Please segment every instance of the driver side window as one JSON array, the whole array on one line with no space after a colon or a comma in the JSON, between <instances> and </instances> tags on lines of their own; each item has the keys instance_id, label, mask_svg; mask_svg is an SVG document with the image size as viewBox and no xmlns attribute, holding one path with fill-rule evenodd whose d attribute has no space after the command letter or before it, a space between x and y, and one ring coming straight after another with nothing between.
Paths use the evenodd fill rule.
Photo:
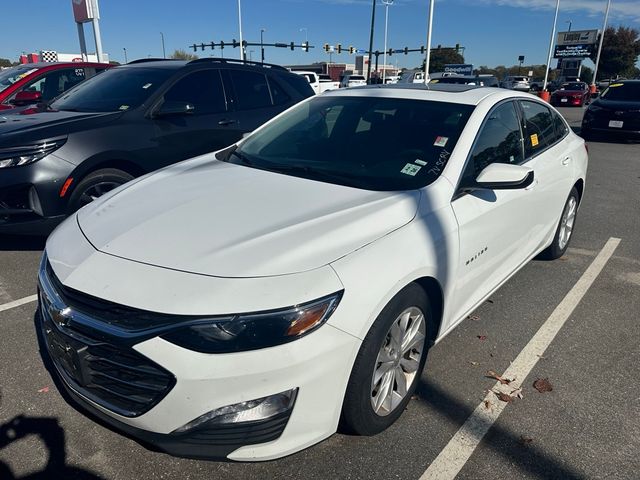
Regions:
<instances>
[{"instance_id":1,"label":"driver side window","mask_svg":"<svg viewBox=\"0 0 640 480\"><path fill-rule=\"evenodd\" d=\"M470 157L464 171L461 186L470 186L474 184L475 179L482 170L492 163L500 163L519 164L524 161L521 126L520 121L513 102L506 102L494 108L488 115L478 135Z\"/></svg>"}]
</instances>

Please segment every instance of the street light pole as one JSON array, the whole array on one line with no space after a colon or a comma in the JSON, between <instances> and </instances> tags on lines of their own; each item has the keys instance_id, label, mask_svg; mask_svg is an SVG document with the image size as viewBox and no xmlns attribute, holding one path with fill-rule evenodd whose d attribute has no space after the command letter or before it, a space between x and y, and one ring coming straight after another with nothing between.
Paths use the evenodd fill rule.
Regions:
<instances>
[{"instance_id":1,"label":"street light pole","mask_svg":"<svg viewBox=\"0 0 640 480\"><path fill-rule=\"evenodd\" d=\"M544 80L542 89L543 93L547 88L548 74L550 69L550 65L551 61L554 42L555 38L556 26L559 9L560 0L556 0L556 5L554 19L550 38L550 42L549 46L547 63L546 67Z\"/></svg>"},{"instance_id":2,"label":"street light pole","mask_svg":"<svg viewBox=\"0 0 640 480\"><path fill-rule=\"evenodd\" d=\"M370 34L370 38L368 56L369 58L367 70L367 83L370 83L371 73L371 67L373 48L374 27L375 23L375 9L377 0L372 0L372 14Z\"/></svg>"},{"instance_id":3,"label":"street light pole","mask_svg":"<svg viewBox=\"0 0 640 480\"><path fill-rule=\"evenodd\" d=\"M260 31L260 35L261 55L261 62L264 63L265 57L265 52L263 40L263 35L266 30L265 28L261 28Z\"/></svg>"},{"instance_id":4,"label":"street light pole","mask_svg":"<svg viewBox=\"0 0 640 480\"><path fill-rule=\"evenodd\" d=\"M163 32L160 32L162 43L163 58L165 58L166 59L165 44Z\"/></svg>"},{"instance_id":5,"label":"street light pole","mask_svg":"<svg viewBox=\"0 0 640 480\"><path fill-rule=\"evenodd\" d=\"M382 0L382 2L385 6L385 33L384 42L383 65L383 84L385 83L386 77L386 63L387 49L388 27L388 18L389 6L392 5L394 0Z\"/></svg>"},{"instance_id":6,"label":"street light pole","mask_svg":"<svg viewBox=\"0 0 640 480\"><path fill-rule=\"evenodd\" d=\"M435 0L429 0L428 26L427 41L425 59L425 68L424 77L425 83L428 83L430 62L430 55L432 35L433 13Z\"/></svg>"},{"instance_id":7,"label":"street light pole","mask_svg":"<svg viewBox=\"0 0 640 480\"><path fill-rule=\"evenodd\" d=\"M127 53L126 47L123 47L125 61L125 65L127 62L128 64Z\"/></svg>"},{"instance_id":8,"label":"street light pole","mask_svg":"<svg viewBox=\"0 0 640 480\"><path fill-rule=\"evenodd\" d=\"M243 43L242 26L241 2L241 0L238 0L238 10L239 28L240 50L240 59L242 60L246 60L245 55Z\"/></svg>"},{"instance_id":9,"label":"street light pole","mask_svg":"<svg viewBox=\"0 0 640 480\"><path fill-rule=\"evenodd\" d=\"M571 32L572 24L572 20L569 20L564 22L569 24L568 31L569 32Z\"/></svg>"},{"instance_id":10,"label":"street light pole","mask_svg":"<svg viewBox=\"0 0 640 480\"><path fill-rule=\"evenodd\" d=\"M599 64L603 42L607 25L608 16L611 2L611 0L608 0L606 8L602 31L600 38L597 54L594 71L591 87L591 93L595 93L595 86L596 78L598 71Z\"/></svg>"},{"instance_id":11,"label":"street light pole","mask_svg":"<svg viewBox=\"0 0 640 480\"><path fill-rule=\"evenodd\" d=\"M308 28L304 27L303 27L299 29L300 32L304 31L305 33L305 42L308 42Z\"/></svg>"}]
</instances>

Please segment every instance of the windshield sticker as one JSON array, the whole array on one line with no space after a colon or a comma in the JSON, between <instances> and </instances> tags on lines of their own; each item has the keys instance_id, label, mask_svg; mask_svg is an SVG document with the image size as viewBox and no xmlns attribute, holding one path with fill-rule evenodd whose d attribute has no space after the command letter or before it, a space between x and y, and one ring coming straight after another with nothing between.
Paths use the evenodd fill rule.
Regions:
<instances>
[{"instance_id":1,"label":"windshield sticker","mask_svg":"<svg viewBox=\"0 0 640 480\"><path fill-rule=\"evenodd\" d=\"M147 83L141 87L144 89L147 89L152 86L152 83Z\"/></svg>"},{"instance_id":2,"label":"windshield sticker","mask_svg":"<svg viewBox=\"0 0 640 480\"><path fill-rule=\"evenodd\" d=\"M129 105L121 105L119 108L119 110L127 110L129 109Z\"/></svg>"},{"instance_id":3,"label":"windshield sticker","mask_svg":"<svg viewBox=\"0 0 640 480\"><path fill-rule=\"evenodd\" d=\"M428 165L427 164L427 162L423 160L419 159L415 159L414 162L419 165L424 166Z\"/></svg>"},{"instance_id":4,"label":"windshield sticker","mask_svg":"<svg viewBox=\"0 0 640 480\"><path fill-rule=\"evenodd\" d=\"M434 146L445 147L448 141L448 137L438 136L437 135L435 142L434 141Z\"/></svg>"},{"instance_id":5,"label":"windshield sticker","mask_svg":"<svg viewBox=\"0 0 640 480\"><path fill-rule=\"evenodd\" d=\"M530 137L531 141L531 145L535 147L536 146L538 146L539 142L537 134L532 134Z\"/></svg>"},{"instance_id":6,"label":"windshield sticker","mask_svg":"<svg viewBox=\"0 0 640 480\"><path fill-rule=\"evenodd\" d=\"M610 89L612 87L619 87L625 85L621 83L616 83L614 84L609 85Z\"/></svg>"},{"instance_id":7,"label":"windshield sticker","mask_svg":"<svg viewBox=\"0 0 640 480\"><path fill-rule=\"evenodd\" d=\"M407 163L401 171L401 173L403 173L407 175L414 176L419 172L422 167L420 166L409 163Z\"/></svg>"}]
</instances>

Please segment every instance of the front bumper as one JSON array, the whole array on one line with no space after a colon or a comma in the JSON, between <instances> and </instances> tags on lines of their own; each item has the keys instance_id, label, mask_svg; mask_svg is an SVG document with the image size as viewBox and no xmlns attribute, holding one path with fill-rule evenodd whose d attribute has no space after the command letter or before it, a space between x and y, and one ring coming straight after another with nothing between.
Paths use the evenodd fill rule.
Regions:
<instances>
[{"instance_id":1,"label":"front bumper","mask_svg":"<svg viewBox=\"0 0 640 480\"><path fill-rule=\"evenodd\" d=\"M59 193L63 183L73 170L73 165L51 154L46 157L29 165L0 169L0 234L47 234L66 217L66 199L60 198Z\"/></svg>"},{"instance_id":2,"label":"front bumper","mask_svg":"<svg viewBox=\"0 0 640 480\"><path fill-rule=\"evenodd\" d=\"M268 460L288 455L320 441L336 432L344 394L353 362L361 341L328 323L306 336L286 344L259 350L226 354L204 354L185 349L155 336L130 345L118 346L123 352L143 357L144 361L169 373L174 380L166 391L147 408L141 408L132 414L118 413L100 398L95 399L66 379L58 366L49 369L70 402L77 404L112 427L162 451L183 457L245 461ZM208 427L180 434L172 432L204 414L222 407L291 390L298 389L294 408L285 415L270 417L262 421L224 426ZM197 281L208 282L211 302L219 306L215 294L219 279L195 276ZM107 256L86 247L87 262L108 261ZM127 278L127 263L134 268L143 267L133 262L119 263L121 276ZM51 366L48 343L41 341L41 351ZM176 273L147 266L155 276ZM76 228L74 220L70 219L58 232ZM60 240L61 235L53 234L47 249ZM90 335L108 343L103 331ZM338 307L332 317L340 316L351 317ZM79 243L71 255L80 255L83 245ZM41 319L37 327L41 338L45 337ZM248 296L240 295L238 300L247 305ZM93 263L92 271L103 271L98 264ZM80 260L67 258L67 266ZM41 290L48 287L41 277ZM69 278L60 270L65 284ZM305 282L307 291L314 288ZM264 279L271 284L275 280Z\"/></svg>"}]
</instances>

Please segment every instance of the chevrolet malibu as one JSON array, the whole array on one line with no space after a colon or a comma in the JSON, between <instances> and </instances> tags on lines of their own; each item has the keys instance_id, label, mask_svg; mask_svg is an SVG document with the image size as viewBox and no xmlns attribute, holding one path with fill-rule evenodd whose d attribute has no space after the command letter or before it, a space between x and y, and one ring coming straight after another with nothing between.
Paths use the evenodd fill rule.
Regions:
<instances>
[{"instance_id":1,"label":"chevrolet malibu","mask_svg":"<svg viewBox=\"0 0 640 480\"><path fill-rule=\"evenodd\" d=\"M113 190L67 219L48 239L39 274L39 314L36 322L44 361L67 399L126 434L169 453L185 457L253 461L282 457L326 439L340 428L360 435L374 435L399 419L419 381L428 350L538 253L552 259L562 256L569 243L584 190L587 165L586 146L555 110L528 94L489 88L401 84L331 91L294 106L231 147L170 166Z\"/></svg>"}]
</instances>

